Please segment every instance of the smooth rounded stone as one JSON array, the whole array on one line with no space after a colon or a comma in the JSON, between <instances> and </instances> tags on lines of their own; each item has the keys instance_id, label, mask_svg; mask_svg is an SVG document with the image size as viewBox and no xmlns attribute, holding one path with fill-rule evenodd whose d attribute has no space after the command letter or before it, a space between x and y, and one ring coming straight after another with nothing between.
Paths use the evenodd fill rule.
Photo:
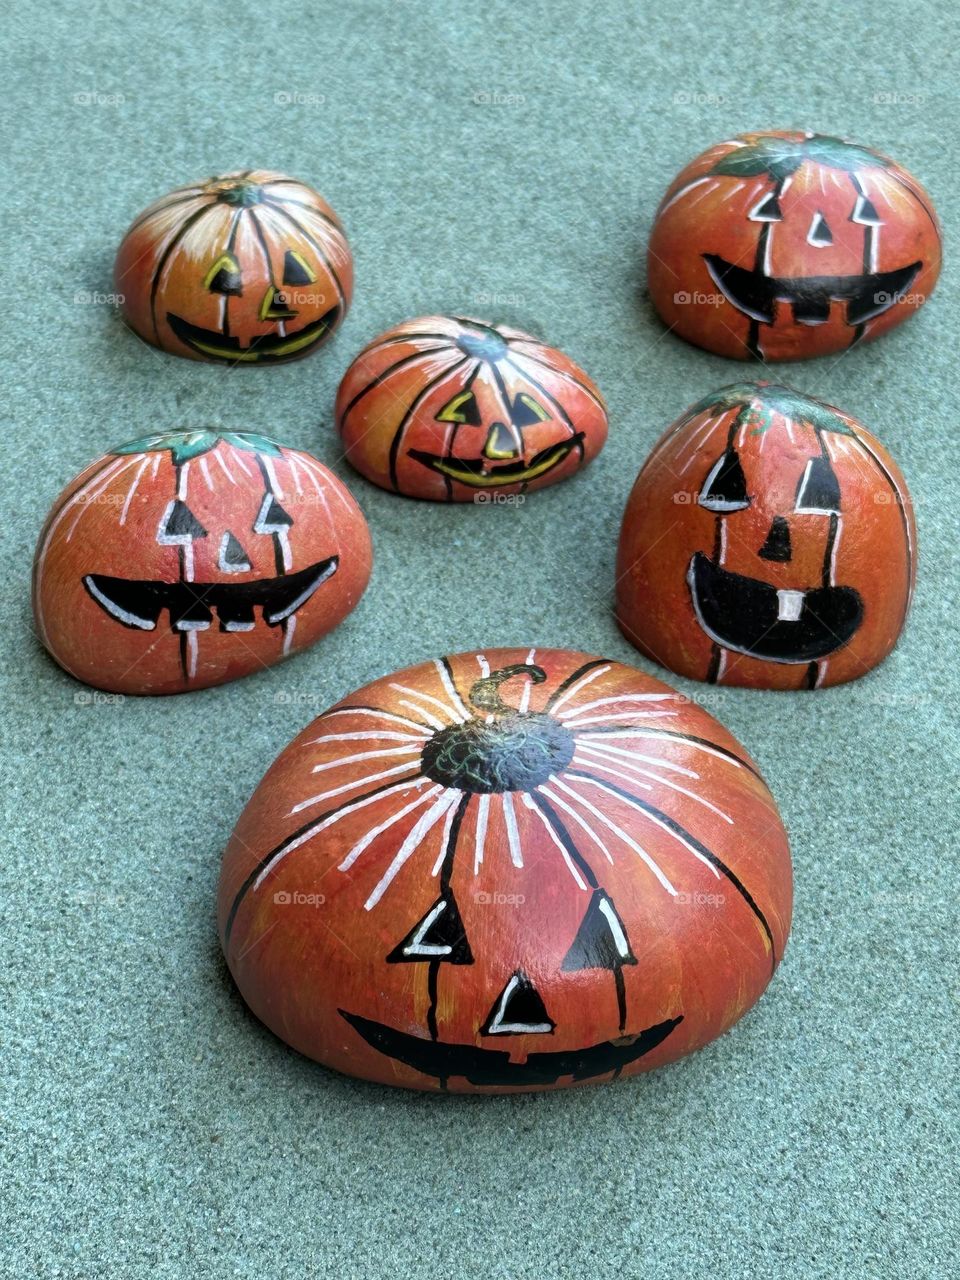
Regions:
<instances>
[{"instance_id":1,"label":"smooth rounded stone","mask_svg":"<svg viewBox=\"0 0 960 1280\"><path fill-rule=\"evenodd\" d=\"M116 448L89 465L57 498L40 535L34 565L34 611L38 635L55 660L75 677L99 688L126 694L171 694L221 683L258 671L304 648L338 625L357 603L369 580L372 551L365 518L346 487L311 454L285 447L259 434L212 430L155 433Z\"/></svg>"},{"instance_id":2,"label":"smooth rounded stone","mask_svg":"<svg viewBox=\"0 0 960 1280\"><path fill-rule=\"evenodd\" d=\"M368 684L317 718L277 758L244 810L225 854L219 888L219 928L230 972L255 1015L296 1050L347 1074L408 1088L476 1092L546 1089L632 1076L688 1054L729 1029L761 995L783 955L790 924L792 887L788 841L774 800L745 750L714 718L669 687L629 666L575 652L521 648L470 652L417 665Z\"/></svg>"},{"instance_id":3,"label":"smooth rounded stone","mask_svg":"<svg viewBox=\"0 0 960 1280\"><path fill-rule=\"evenodd\" d=\"M349 461L364 477L381 487L412 497L447 502L497 503L568 478L599 453L607 438L607 412L602 396L588 375L563 353L516 329L452 316L426 316L395 326L370 343L355 359L341 382L336 403L336 419Z\"/></svg>"},{"instance_id":4,"label":"smooth rounded stone","mask_svg":"<svg viewBox=\"0 0 960 1280\"><path fill-rule=\"evenodd\" d=\"M813 357L840 351L883 334L914 313L933 291L941 266L941 230L929 196L909 172L872 149L814 133L770 131L746 134L711 147L682 170L668 189L657 211L648 246L648 279L651 298L665 324L684 339L717 354L742 359L784 360Z\"/></svg>"},{"instance_id":5,"label":"smooth rounded stone","mask_svg":"<svg viewBox=\"0 0 960 1280\"><path fill-rule=\"evenodd\" d=\"M900 470L877 439L851 415L784 386L760 382L727 385L690 407L660 438L637 477L623 517L617 565L617 619L625 636L644 654L681 675L713 683L777 689L812 689L857 679L881 662L894 647L908 613L916 571L916 533L911 499Z\"/></svg>"},{"instance_id":6,"label":"smooth rounded stone","mask_svg":"<svg viewBox=\"0 0 960 1280\"><path fill-rule=\"evenodd\" d=\"M125 321L144 341L176 355L231 364L276 364L311 353L334 332L349 308L353 282L352 255L340 221L324 198L304 183L277 172L256 170L217 176L169 192L136 216L120 245L115 264L115 283Z\"/></svg>"}]
</instances>

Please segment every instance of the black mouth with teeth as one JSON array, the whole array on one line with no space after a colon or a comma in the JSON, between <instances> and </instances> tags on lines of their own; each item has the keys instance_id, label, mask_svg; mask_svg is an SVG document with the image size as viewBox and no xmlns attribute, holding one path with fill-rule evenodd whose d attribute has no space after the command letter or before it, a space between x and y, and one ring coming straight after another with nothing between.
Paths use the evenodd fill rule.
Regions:
<instances>
[{"instance_id":1,"label":"black mouth with teeth","mask_svg":"<svg viewBox=\"0 0 960 1280\"><path fill-rule=\"evenodd\" d=\"M711 276L728 301L743 314L764 324L774 325L778 301L792 305L794 322L812 327L824 323L829 319L831 301L846 302L846 324L854 328L885 313L905 294L921 269L920 261L892 271L851 276L774 277L735 265L718 255L704 254L704 259Z\"/></svg>"},{"instance_id":2,"label":"black mouth with teeth","mask_svg":"<svg viewBox=\"0 0 960 1280\"><path fill-rule=\"evenodd\" d=\"M490 468L486 459L462 459L411 449L408 454L411 458L449 478L471 487L484 488L520 483L536 479L561 463L575 447L582 446L585 433L579 432L568 439L539 451L528 463L522 459Z\"/></svg>"},{"instance_id":3,"label":"black mouth with teeth","mask_svg":"<svg viewBox=\"0 0 960 1280\"><path fill-rule=\"evenodd\" d=\"M524 1062L512 1062L507 1051L480 1048L473 1044L446 1043L417 1037L340 1009L340 1015L374 1048L386 1056L402 1062L423 1074L444 1081L459 1076L475 1086L516 1087L551 1085L568 1076L576 1083L620 1071L661 1044L682 1020L682 1016L662 1022L646 1029L638 1035L599 1043L585 1048L528 1054Z\"/></svg>"},{"instance_id":4,"label":"black mouth with teeth","mask_svg":"<svg viewBox=\"0 0 960 1280\"><path fill-rule=\"evenodd\" d=\"M181 632L204 630L211 625L215 609L221 632L248 631L255 626L254 608L260 608L266 625L276 628L293 615L338 568L339 557L334 556L291 574L241 583L167 582L155 580L138 580L95 574L85 575L83 584L89 594L110 617L125 626L146 631L154 630L162 610L169 609L171 629Z\"/></svg>"},{"instance_id":5,"label":"black mouth with teeth","mask_svg":"<svg viewBox=\"0 0 960 1280\"><path fill-rule=\"evenodd\" d=\"M781 598L776 588L765 582L728 571L717 565L700 551L691 560L687 575L695 613L704 631L722 647L753 657L781 663L806 663L822 658L848 642L863 620L863 604L860 595L851 587L825 586L790 595L803 597L791 601L791 618L781 617Z\"/></svg>"},{"instance_id":6,"label":"black mouth with teeth","mask_svg":"<svg viewBox=\"0 0 960 1280\"><path fill-rule=\"evenodd\" d=\"M320 341L334 329L340 318L340 307L336 306L319 319L294 332L283 335L272 333L253 338L247 346L242 346L237 337L197 326L172 313L167 313L167 321L172 331L184 344L205 357L232 362L279 362L297 357L307 349Z\"/></svg>"}]
</instances>

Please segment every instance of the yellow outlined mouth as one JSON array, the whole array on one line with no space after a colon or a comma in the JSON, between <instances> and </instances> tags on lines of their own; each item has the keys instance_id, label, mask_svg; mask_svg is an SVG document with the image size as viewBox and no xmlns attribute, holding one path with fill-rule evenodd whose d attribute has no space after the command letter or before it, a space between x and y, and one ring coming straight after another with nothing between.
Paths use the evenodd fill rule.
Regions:
<instances>
[{"instance_id":1,"label":"yellow outlined mouth","mask_svg":"<svg viewBox=\"0 0 960 1280\"><path fill-rule=\"evenodd\" d=\"M536 479L557 466L567 457L574 447L582 446L584 435L581 431L569 439L539 452L527 466L522 461L498 467L490 471L484 471L485 460L462 460L435 455L417 450L409 450L409 456L452 480L470 487L481 488L499 487L527 482Z\"/></svg>"},{"instance_id":2,"label":"yellow outlined mouth","mask_svg":"<svg viewBox=\"0 0 960 1280\"><path fill-rule=\"evenodd\" d=\"M269 334L254 338L248 346L242 347L236 337L226 335L194 325L171 313L166 316L172 332L186 345L204 356L230 362L277 362L294 357L325 338L333 329L338 318L339 308L335 308L327 314L292 335Z\"/></svg>"}]
</instances>

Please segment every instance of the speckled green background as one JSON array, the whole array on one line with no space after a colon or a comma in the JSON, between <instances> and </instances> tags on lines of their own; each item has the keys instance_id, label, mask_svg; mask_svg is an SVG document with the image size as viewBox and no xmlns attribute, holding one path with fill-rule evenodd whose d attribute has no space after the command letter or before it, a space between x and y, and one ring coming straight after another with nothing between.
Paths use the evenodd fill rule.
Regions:
<instances>
[{"instance_id":1,"label":"speckled green background","mask_svg":"<svg viewBox=\"0 0 960 1280\"><path fill-rule=\"evenodd\" d=\"M769 1L729 6L543 3L69 3L11 8L2 26L14 69L4 78L3 405L3 825L2 882L3 1276L126 1277L672 1277L946 1277L959 1230L947 1183L956 1171L957 773L957 278L951 255L938 294L918 317L873 348L785 370L790 381L859 415L899 459L917 502L922 564L917 601L902 644L884 667L852 686L806 696L713 691L708 704L761 762L793 836L798 901L791 948L769 994L730 1035L694 1057L630 1085L502 1100L425 1099L337 1078L290 1052L248 1016L221 963L212 914L220 851L241 807L275 754L317 711L369 678L446 650L503 644L567 645L631 661L610 612L617 523L632 479L650 445L686 404L745 371L664 336L643 295L643 246L656 200L677 169L705 146L739 129L802 126L848 135L887 151L923 179L951 230L960 194L956 156L958 15L946 5ZM371 523L377 558L369 593L340 630L291 663L222 689L162 701L104 700L71 681L41 653L30 628L27 575L38 527L60 486L103 448L152 429L211 424L265 431L315 452L350 482ZM335 386L356 349L392 321L450 307L520 324L567 349L598 381L611 404L611 442L591 471L513 508L435 507L395 499L348 475L330 424ZM110 292L112 254L132 215L168 188L221 168L283 168L319 186L348 224L358 268L355 304L333 345L298 365L233 373L160 355L141 345L94 296Z\"/></svg>"}]
</instances>

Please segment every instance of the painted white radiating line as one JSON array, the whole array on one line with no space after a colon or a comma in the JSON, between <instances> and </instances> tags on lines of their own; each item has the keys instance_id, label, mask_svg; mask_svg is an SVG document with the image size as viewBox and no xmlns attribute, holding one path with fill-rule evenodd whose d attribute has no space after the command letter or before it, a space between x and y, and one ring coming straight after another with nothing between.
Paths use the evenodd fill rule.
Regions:
<instances>
[{"instance_id":1,"label":"painted white radiating line","mask_svg":"<svg viewBox=\"0 0 960 1280\"><path fill-rule=\"evenodd\" d=\"M695 188L711 180L709 174L685 185L672 196L669 201L658 210L656 216L657 219L663 215L673 204Z\"/></svg>"},{"instance_id":2,"label":"painted white radiating line","mask_svg":"<svg viewBox=\"0 0 960 1280\"><path fill-rule=\"evenodd\" d=\"M360 809L407 788L411 785L421 788L428 780L425 776L408 782L403 782L343 806L334 813L319 819L312 824L289 844L261 870L254 883L253 888L257 889L274 868L290 853L312 839L315 835L333 825L341 819ZM295 807L290 813L297 812Z\"/></svg>"},{"instance_id":3,"label":"painted white radiating line","mask_svg":"<svg viewBox=\"0 0 960 1280\"><path fill-rule=\"evenodd\" d=\"M288 464L292 479L298 496L302 496L303 490L300 478L300 471L297 465L295 457L291 454L286 460ZM313 483L316 485L315 478Z\"/></svg>"},{"instance_id":4,"label":"painted white radiating line","mask_svg":"<svg viewBox=\"0 0 960 1280\"><path fill-rule=\"evenodd\" d=\"M572 685L564 693L551 707L551 714L558 715L558 709L581 689L598 677L610 670L611 663L604 666L597 667L586 673ZM576 714L575 711L568 714Z\"/></svg>"},{"instance_id":5,"label":"painted white radiating line","mask_svg":"<svg viewBox=\"0 0 960 1280\"><path fill-rule=\"evenodd\" d=\"M518 709L520 713L525 713L528 711L530 698L533 685L533 680L529 679L525 682ZM531 649L527 656L526 665L534 665L536 649Z\"/></svg>"},{"instance_id":6,"label":"painted white radiating line","mask_svg":"<svg viewBox=\"0 0 960 1280\"><path fill-rule=\"evenodd\" d=\"M441 721L421 706L405 699L399 699L398 704L416 712L435 730L442 730L450 726Z\"/></svg>"},{"instance_id":7,"label":"painted white radiating line","mask_svg":"<svg viewBox=\"0 0 960 1280\"><path fill-rule=\"evenodd\" d=\"M120 514L119 525L124 526L131 502L133 498L144 470L149 462L149 457L144 457L135 475L131 486L128 492Z\"/></svg>"},{"instance_id":8,"label":"painted white radiating line","mask_svg":"<svg viewBox=\"0 0 960 1280\"><path fill-rule=\"evenodd\" d=\"M209 491L213 491L214 487L207 462L207 458L201 457L199 460L199 464L204 480Z\"/></svg>"},{"instance_id":9,"label":"painted white radiating line","mask_svg":"<svg viewBox=\"0 0 960 1280\"><path fill-rule=\"evenodd\" d=\"M485 840L487 827L490 801L490 794L481 793L479 800L476 824L474 874L476 875L483 861Z\"/></svg>"},{"instance_id":10,"label":"painted white radiating line","mask_svg":"<svg viewBox=\"0 0 960 1280\"><path fill-rule=\"evenodd\" d=\"M483 678L489 677L490 673L489 663L483 654L476 654L477 661Z\"/></svg>"},{"instance_id":11,"label":"painted white radiating line","mask_svg":"<svg viewBox=\"0 0 960 1280\"><path fill-rule=\"evenodd\" d=\"M436 707L454 721L462 723L463 719L455 709L441 700L430 695L397 683L391 682L390 688L394 690L422 700Z\"/></svg>"},{"instance_id":12,"label":"painted white radiating line","mask_svg":"<svg viewBox=\"0 0 960 1280\"><path fill-rule=\"evenodd\" d=\"M411 760L389 769L373 775L368 775L341 786L316 795L297 804L290 812L295 813L314 804L366 785L414 768L418 768L419 762Z\"/></svg>"},{"instance_id":13,"label":"painted white radiating line","mask_svg":"<svg viewBox=\"0 0 960 1280\"><path fill-rule=\"evenodd\" d=\"M578 717L589 711L600 707L627 702L652 702L670 700L675 700L679 695L672 693L651 693L649 694L624 694L611 696L599 699L562 713L559 718L565 720L572 717Z\"/></svg>"},{"instance_id":14,"label":"painted white radiating line","mask_svg":"<svg viewBox=\"0 0 960 1280\"><path fill-rule=\"evenodd\" d=\"M429 729L420 722L392 713L375 708L359 707L345 707L331 710L324 713L327 718L338 715L362 715L378 717L390 721L402 724L416 730L425 737L431 736Z\"/></svg>"},{"instance_id":15,"label":"painted white radiating line","mask_svg":"<svg viewBox=\"0 0 960 1280\"><path fill-rule=\"evenodd\" d=\"M290 652L297 624L297 618L296 613L291 613L288 617L283 620L282 626L283 638L282 651L285 656Z\"/></svg>"},{"instance_id":16,"label":"painted white radiating line","mask_svg":"<svg viewBox=\"0 0 960 1280\"><path fill-rule=\"evenodd\" d=\"M603 734L587 734L581 735L583 740L592 742L596 739L601 740L612 739L628 739L634 737L660 737L656 730L650 731L642 728L630 729L623 728L614 730ZM745 767L743 763L715 749L704 743L695 742L688 739L677 739L684 741L689 748L703 751L720 759L738 768Z\"/></svg>"},{"instance_id":17,"label":"painted white radiating line","mask_svg":"<svg viewBox=\"0 0 960 1280\"><path fill-rule=\"evenodd\" d=\"M449 695L454 708L457 713L462 712L463 718L467 719L471 718L469 713L460 696L445 665L441 659L435 658L434 664L446 691Z\"/></svg>"},{"instance_id":18,"label":"painted white radiating line","mask_svg":"<svg viewBox=\"0 0 960 1280\"><path fill-rule=\"evenodd\" d=\"M231 452L233 460L242 472L248 476L252 476L252 470L247 465L242 452L235 447L231 445Z\"/></svg>"},{"instance_id":19,"label":"painted white radiating line","mask_svg":"<svg viewBox=\"0 0 960 1280\"><path fill-rule=\"evenodd\" d=\"M317 773L349 764L369 759L395 756L420 752L421 748L415 745L390 748L362 752L350 755L317 765L312 768L313 773Z\"/></svg>"},{"instance_id":20,"label":"painted white radiating line","mask_svg":"<svg viewBox=\"0 0 960 1280\"><path fill-rule=\"evenodd\" d=\"M678 892L668 878L651 856L624 831L584 797L580 795L560 779L556 778L553 782L564 791L607 827L630 848L639 855L661 884L674 897Z\"/></svg>"},{"instance_id":21,"label":"painted white radiating line","mask_svg":"<svg viewBox=\"0 0 960 1280\"><path fill-rule=\"evenodd\" d=\"M439 783L434 785L387 818L370 829L360 840L355 843L338 866L339 871L347 871L376 838L408 814L434 796L442 789Z\"/></svg>"},{"instance_id":22,"label":"painted white radiating line","mask_svg":"<svg viewBox=\"0 0 960 1280\"><path fill-rule=\"evenodd\" d=\"M582 720L577 719L565 722L567 728L574 729L619 720L635 720L639 718L647 719L654 718L676 718L678 712L668 711L649 711L635 710L631 712L614 713L598 716L589 717Z\"/></svg>"},{"instance_id":23,"label":"painted white radiating line","mask_svg":"<svg viewBox=\"0 0 960 1280\"><path fill-rule=\"evenodd\" d=\"M907 544L908 562L907 568L908 580L908 608L912 600L915 587L915 572L916 556L909 518L904 518L905 535ZM875 465L879 465L879 460L871 448L856 435L853 441L872 461ZM910 500L895 482L893 486L897 499L902 511L906 514L907 504Z\"/></svg>"},{"instance_id":24,"label":"painted white radiating line","mask_svg":"<svg viewBox=\"0 0 960 1280\"><path fill-rule=\"evenodd\" d=\"M553 842L560 851L569 870L578 887L582 890L586 890L587 886L553 827L547 818L541 811L528 793L523 793L524 803L536 816L549 834Z\"/></svg>"},{"instance_id":25,"label":"painted white radiating line","mask_svg":"<svg viewBox=\"0 0 960 1280\"><path fill-rule=\"evenodd\" d=\"M212 454L227 478L233 485L237 485L237 480L228 468L224 459L219 449L215 449Z\"/></svg>"},{"instance_id":26,"label":"painted white radiating line","mask_svg":"<svg viewBox=\"0 0 960 1280\"><path fill-rule=\"evenodd\" d=\"M582 750L606 760L618 763L632 773L651 779L672 790L684 795L712 811L729 824L734 826L734 819L708 800L685 787L650 770L634 765L619 761L619 757L611 756L601 749L583 744Z\"/></svg>"},{"instance_id":27,"label":"painted white radiating line","mask_svg":"<svg viewBox=\"0 0 960 1280\"><path fill-rule=\"evenodd\" d=\"M270 487L275 496L281 500L285 500L285 494L278 480L276 470L273 464L273 460L265 454L258 454L263 464L269 480Z\"/></svg>"},{"instance_id":28,"label":"painted white radiating line","mask_svg":"<svg viewBox=\"0 0 960 1280\"><path fill-rule=\"evenodd\" d=\"M124 472L136 464L143 455L138 455L127 462L122 458L118 458L103 471L96 474L70 498L50 528L45 545L44 553L56 528L75 505L80 503L80 510L66 536L66 541L70 540L83 513L104 491L115 480ZM91 493L90 488L97 484L101 486Z\"/></svg>"},{"instance_id":29,"label":"painted white radiating line","mask_svg":"<svg viewBox=\"0 0 960 1280\"><path fill-rule=\"evenodd\" d=\"M328 734L309 740L305 746L328 741L391 741L416 742L422 746L422 738L417 735L385 730L379 731L372 730L368 731L358 731L343 733Z\"/></svg>"},{"instance_id":30,"label":"painted white radiating line","mask_svg":"<svg viewBox=\"0 0 960 1280\"><path fill-rule=\"evenodd\" d=\"M658 826L682 845L707 867L708 867L718 880L722 877L717 867L684 838L671 828L668 824L649 812L637 803L611 789L606 783L598 779L580 778L577 780L602 790L629 805L651 822Z\"/></svg>"},{"instance_id":31,"label":"painted white radiating line","mask_svg":"<svg viewBox=\"0 0 960 1280\"><path fill-rule=\"evenodd\" d=\"M518 868L523 868L522 853L515 812L513 805L511 792L503 792L502 797L502 807L507 834L511 860L514 866Z\"/></svg>"},{"instance_id":32,"label":"painted white radiating line","mask_svg":"<svg viewBox=\"0 0 960 1280\"><path fill-rule=\"evenodd\" d=\"M447 789L433 805L424 813L404 840L387 870L365 903L364 908L369 911L377 904L390 884L430 831L446 813L448 808L460 801L461 793L457 790Z\"/></svg>"},{"instance_id":33,"label":"painted white radiating line","mask_svg":"<svg viewBox=\"0 0 960 1280\"><path fill-rule=\"evenodd\" d=\"M432 870L432 876L437 877L440 872L447 854L451 830L457 807L452 804L447 811L441 835L439 853Z\"/></svg>"},{"instance_id":34,"label":"painted white radiating line","mask_svg":"<svg viewBox=\"0 0 960 1280\"><path fill-rule=\"evenodd\" d=\"M607 763L600 763L604 758L597 759L580 757L579 752L573 755L573 763L584 769L600 769L630 785L640 787L649 791L653 789L649 784L635 779L631 774L624 772L619 768L615 768L620 762L616 761L609 763L610 758L606 757Z\"/></svg>"},{"instance_id":35,"label":"painted white radiating line","mask_svg":"<svg viewBox=\"0 0 960 1280\"><path fill-rule=\"evenodd\" d=\"M561 797L550 791L545 784L541 784L537 789L543 796L562 809L580 826L597 845L609 863L613 864L613 858L606 845L583 818Z\"/></svg>"},{"instance_id":36,"label":"painted white radiating line","mask_svg":"<svg viewBox=\"0 0 960 1280\"><path fill-rule=\"evenodd\" d=\"M321 464L315 461L312 457L301 455L300 461L316 478L320 483L319 490L322 494L326 492L326 483L329 478L328 474L321 470ZM352 514L354 509L346 494L339 485L330 485L332 493L346 510Z\"/></svg>"},{"instance_id":37,"label":"painted white radiating line","mask_svg":"<svg viewBox=\"0 0 960 1280\"><path fill-rule=\"evenodd\" d=\"M616 735L607 733L581 734L578 740L578 747L591 745L598 748L602 747L605 751L630 761L639 760L657 767L681 773L694 780L699 780L700 775L694 771L670 761L648 756L633 750L628 751L609 744L607 740Z\"/></svg>"},{"instance_id":38,"label":"painted white radiating line","mask_svg":"<svg viewBox=\"0 0 960 1280\"><path fill-rule=\"evenodd\" d=\"M177 498L185 502L187 499L190 465L190 459L180 466L178 475Z\"/></svg>"}]
</instances>

